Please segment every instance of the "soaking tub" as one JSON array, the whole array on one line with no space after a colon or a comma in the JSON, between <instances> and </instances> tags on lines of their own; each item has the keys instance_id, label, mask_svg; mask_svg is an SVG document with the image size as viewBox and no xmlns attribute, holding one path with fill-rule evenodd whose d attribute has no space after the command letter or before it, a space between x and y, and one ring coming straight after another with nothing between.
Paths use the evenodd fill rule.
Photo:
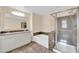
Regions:
<instances>
[{"instance_id":1,"label":"soaking tub","mask_svg":"<svg viewBox=\"0 0 79 59\"><path fill-rule=\"evenodd\" d=\"M34 35L33 41L34 41L43 46L47 48L48 48L48 35L40 34L35 36Z\"/></svg>"}]
</instances>

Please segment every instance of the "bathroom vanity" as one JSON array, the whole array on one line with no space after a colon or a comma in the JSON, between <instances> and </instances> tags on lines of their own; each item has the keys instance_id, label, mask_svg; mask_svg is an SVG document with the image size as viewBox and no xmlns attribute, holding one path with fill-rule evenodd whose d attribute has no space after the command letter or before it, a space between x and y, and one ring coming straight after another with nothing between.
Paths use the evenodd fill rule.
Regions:
<instances>
[{"instance_id":1,"label":"bathroom vanity","mask_svg":"<svg viewBox=\"0 0 79 59\"><path fill-rule=\"evenodd\" d=\"M21 30L19 31L10 31L6 32L5 30L5 32L1 32L0 37L0 53L2 53L7 52L22 46L27 44L31 42L31 35L30 31L27 31L23 30L25 31Z\"/></svg>"},{"instance_id":2,"label":"bathroom vanity","mask_svg":"<svg viewBox=\"0 0 79 59\"><path fill-rule=\"evenodd\" d=\"M31 32L30 25L30 14L29 13L18 10L15 9L10 7L7 7L3 6L5 7L0 7L0 52L4 53L2 52L8 52L12 50L27 44L31 42L31 34L30 30Z\"/></svg>"}]
</instances>

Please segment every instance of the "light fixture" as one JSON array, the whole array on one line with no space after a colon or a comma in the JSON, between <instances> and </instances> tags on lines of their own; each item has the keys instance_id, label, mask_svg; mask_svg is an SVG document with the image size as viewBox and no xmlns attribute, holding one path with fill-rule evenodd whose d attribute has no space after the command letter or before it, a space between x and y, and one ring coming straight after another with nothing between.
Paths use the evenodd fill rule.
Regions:
<instances>
[{"instance_id":1,"label":"light fixture","mask_svg":"<svg viewBox=\"0 0 79 59\"><path fill-rule=\"evenodd\" d=\"M20 16L23 17L25 16L25 14L20 12L14 11L10 12L14 15Z\"/></svg>"}]
</instances>

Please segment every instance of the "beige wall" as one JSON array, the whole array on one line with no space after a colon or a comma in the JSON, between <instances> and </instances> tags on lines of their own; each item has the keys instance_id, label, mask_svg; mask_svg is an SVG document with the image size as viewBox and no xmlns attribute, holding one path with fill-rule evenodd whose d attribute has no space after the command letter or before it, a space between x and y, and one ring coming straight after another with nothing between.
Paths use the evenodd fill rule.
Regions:
<instances>
[{"instance_id":1,"label":"beige wall","mask_svg":"<svg viewBox=\"0 0 79 59\"><path fill-rule=\"evenodd\" d=\"M33 13L32 16L32 27L33 33L38 32L40 32L41 27L42 15L37 14Z\"/></svg>"},{"instance_id":2,"label":"beige wall","mask_svg":"<svg viewBox=\"0 0 79 59\"><path fill-rule=\"evenodd\" d=\"M0 7L0 31L2 31L3 25L3 20L4 22L3 17L4 16L2 7Z\"/></svg>"},{"instance_id":3,"label":"beige wall","mask_svg":"<svg viewBox=\"0 0 79 59\"><path fill-rule=\"evenodd\" d=\"M42 22L41 27L41 31L44 32L48 32L56 30L55 29L55 18L49 14L45 15L44 15L42 19L42 20L41 24Z\"/></svg>"},{"instance_id":4,"label":"beige wall","mask_svg":"<svg viewBox=\"0 0 79 59\"><path fill-rule=\"evenodd\" d=\"M32 16L32 21L33 25L32 23L33 33L38 32L48 32L56 30L55 29L55 18L52 16L48 14L46 15L40 15L33 13Z\"/></svg>"}]
</instances>

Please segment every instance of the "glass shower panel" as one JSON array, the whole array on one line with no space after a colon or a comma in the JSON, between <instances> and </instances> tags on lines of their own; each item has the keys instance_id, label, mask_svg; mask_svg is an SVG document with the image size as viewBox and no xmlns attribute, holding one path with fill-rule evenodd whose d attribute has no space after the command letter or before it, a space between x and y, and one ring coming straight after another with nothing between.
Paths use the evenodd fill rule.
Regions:
<instances>
[{"instance_id":1,"label":"glass shower panel","mask_svg":"<svg viewBox=\"0 0 79 59\"><path fill-rule=\"evenodd\" d=\"M77 36L76 38L77 34L77 29L76 31L77 24L76 15L73 15L71 16L59 17L57 20L57 42L62 43L61 46L62 48L62 45L65 46L63 45L68 46L72 46L76 47L77 45ZM62 49L57 48L60 50ZM67 50L67 47L66 48ZM75 48L74 47L74 49L75 49Z\"/></svg>"}]
</instances>

